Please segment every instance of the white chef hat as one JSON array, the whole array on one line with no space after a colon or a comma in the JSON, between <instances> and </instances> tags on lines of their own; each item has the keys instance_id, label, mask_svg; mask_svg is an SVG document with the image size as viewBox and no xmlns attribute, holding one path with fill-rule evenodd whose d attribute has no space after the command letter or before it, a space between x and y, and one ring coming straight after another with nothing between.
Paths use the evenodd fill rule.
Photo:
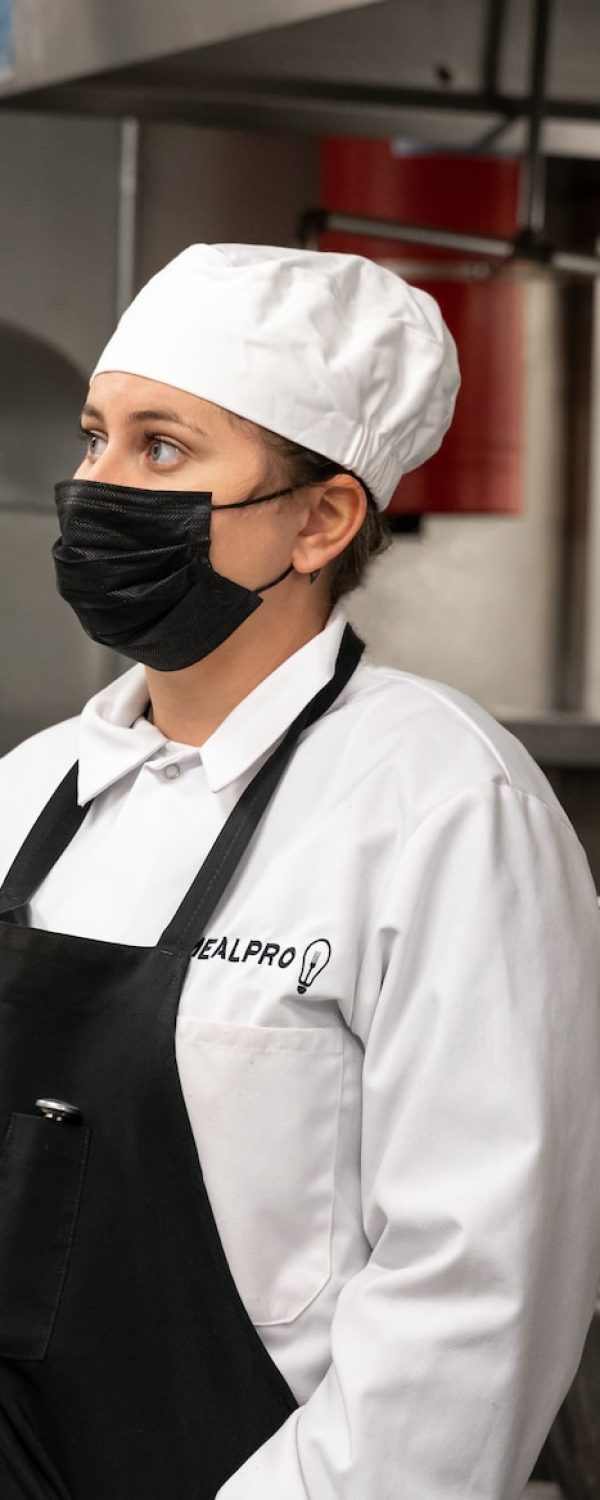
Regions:
<instances>
[{"instance_id":1,"label":"white chef hat","mask_svg":"<svg viewBox=\"0 0 600 1500\"><path fill-rule=\"evenodd\" d=\"M380 509L387 505L402 474L417 467L437 450L451 421L459 382L456 348L434 299L375 262L356 255L254 245L195 244L183 251L144 286L123 315L92 374L119 370L160 381L206 399L321 454L353 471L370 489Z\"/></svg>"}]
</instances>

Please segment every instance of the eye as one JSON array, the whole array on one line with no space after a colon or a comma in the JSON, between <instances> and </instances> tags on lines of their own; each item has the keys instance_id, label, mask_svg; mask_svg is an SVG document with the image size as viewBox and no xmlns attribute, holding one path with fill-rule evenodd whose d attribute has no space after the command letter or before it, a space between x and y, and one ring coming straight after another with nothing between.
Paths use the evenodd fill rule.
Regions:
<instances>
[{"instance_id":1,"label":"eye","mask_svg":"<svg viewBox=\"0 0 600 1500\"><path fill-rule=\"evenodd\" d=\"M163 465L167 465L177 461L181 456L181 450L174 444L160 437L153 434L148 434L147 439L149 446L149 452L152 462Z\"/></svg>"},{"instance_id":2,"label":"eye","mask_svg":"<svg viewBox=\"0 0 600 1500\"><path fill-rule=\"evenodd\" d=\"M86 451L86 458L93 459L99 457L104 450L106 443L106 439L99 434L84 428L80 426L79 433L80 439L84 443Z\"/></svg>"}]
</instances>

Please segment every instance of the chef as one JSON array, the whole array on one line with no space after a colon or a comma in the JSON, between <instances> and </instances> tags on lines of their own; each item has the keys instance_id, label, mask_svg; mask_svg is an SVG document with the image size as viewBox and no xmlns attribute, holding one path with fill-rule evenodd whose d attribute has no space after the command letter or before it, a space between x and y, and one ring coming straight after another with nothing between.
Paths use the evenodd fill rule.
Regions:
<instances>
[{"instance_id":1,"label":"chef","mask_svg":"<svg viewBox=\"0 0 600 1500\"><path fill-rule=\"evenodd\" d=\"M3 1500L460 1500L517 1500L579 1360L593 1306L600 1259L600 951L597 901L585 855L549 784L518 742L471 700L448 686L367 663L342 601L385 540L381 515L402 474L435 452L451 419L458 383L455 349L432 299L359 256L236 245L192 245L141 290L97 362L82 415L83 459L75 477L55 487L60 535L53 548L58 588L87 633L134 663L81 711L17 746L0 765L0 1493Z\"/></svg>"}]
</instances>

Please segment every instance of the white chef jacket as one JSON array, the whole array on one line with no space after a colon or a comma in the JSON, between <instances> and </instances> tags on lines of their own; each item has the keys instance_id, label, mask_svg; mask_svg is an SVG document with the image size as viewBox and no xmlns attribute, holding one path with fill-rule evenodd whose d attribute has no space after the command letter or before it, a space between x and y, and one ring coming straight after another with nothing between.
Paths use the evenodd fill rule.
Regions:
<instances>
[{"instance_id":1,"label":"white chef jacket","mask_svg":"<svg viewBox=\"0 0 600 1500\"><path fill-rule=\"evenodd\" d=\"M593 1306L600 1261L600 919L586 856L548 783L519 742L463 694L431 681L363 662L326 716L307 731L207 932L197 934L177 1018L176 1051L182 1087L212 1206L232 1273L257 1331L300 1403L293 1415L218 1491L225 1500L517 1500L578 1361ZM156 943L241 792L297 713L331 676L346 617L338 604L324 630L287 660L238 705L201 748L171 742L142 716L147 700L144 669L137 664L87 703L81 715L36 734L0 763L0 872L3 876L38 812L78 756L80 802L95 799L85 822L32 901L33 926L142 946Z\"/></svg>"}]
</instances>

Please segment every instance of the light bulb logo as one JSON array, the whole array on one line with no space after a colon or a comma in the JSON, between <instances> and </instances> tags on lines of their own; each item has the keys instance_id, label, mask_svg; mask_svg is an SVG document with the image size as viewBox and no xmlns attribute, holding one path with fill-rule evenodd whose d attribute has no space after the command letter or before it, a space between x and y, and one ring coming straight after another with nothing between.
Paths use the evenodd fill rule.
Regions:
<instances>
[{"instance_id":1,"label":"light bulb logo","mask_svg":"<svg viewBox=\"0 0 600 1500\"><path fill-rule=\"evenodd\" d=\"M331 956L331 945L326 938L310 941L304 953L299 980L297 988L299 994L304 994L308 988L327 965Z\"/></svg>"}]
</instances>

